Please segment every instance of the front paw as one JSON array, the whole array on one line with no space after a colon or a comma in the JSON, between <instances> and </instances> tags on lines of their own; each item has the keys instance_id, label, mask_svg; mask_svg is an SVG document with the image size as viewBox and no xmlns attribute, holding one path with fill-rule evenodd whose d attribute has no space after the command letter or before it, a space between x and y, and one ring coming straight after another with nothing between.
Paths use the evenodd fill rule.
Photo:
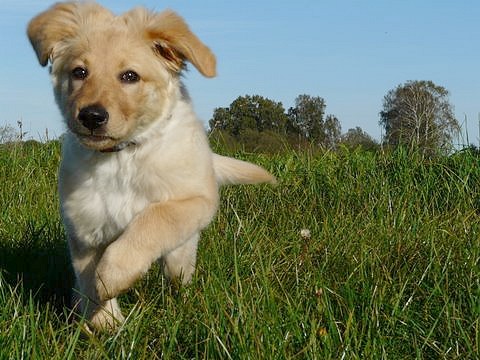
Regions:
<instances>
[{"instance_id":1,"label":"front paw","mask_svg":"<svg viewBox=\"0 0 480 360\"><path fill-rule=\"evenodd\" d=\"M129 289L133 284L142 274L142 269L139 264L131 260L135 260L132 254L127 254L120 252L121 248L112 244L106 250L97 266L96 275L96 289L97 295L100 301L105 301L116 297L121 293Z\"/></svg>"},{"instance_id":2,"label":"front paw","mask_svg":"<svg viewBox=\"0 0 480 360\"><path fill-rule=\"evenodd\" d=\"M113 331L117 329L125 320L115 298L106 302L96 309L96 310L89 319L89 323L95 330L100 331Z\"/></svg>"}]
</instances>

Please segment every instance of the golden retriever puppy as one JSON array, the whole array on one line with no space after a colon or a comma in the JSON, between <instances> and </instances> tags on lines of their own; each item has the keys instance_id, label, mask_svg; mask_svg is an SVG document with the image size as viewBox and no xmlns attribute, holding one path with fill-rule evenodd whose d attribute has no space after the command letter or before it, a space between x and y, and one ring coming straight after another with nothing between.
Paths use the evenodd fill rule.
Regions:
<instances>
[{"instance_id":1,"label":"golden retriever puppy","mask_svg":"<svg viewBox=\"0 0 480 360\"><path fill-rule=\"evenodd\" d=\"M219 185L226 183L246 183L275 182L274 177L263 169L253 164L214 154L210 150L202 123L197 119L186 91L179 78L187 60L206 77L216 76L216 60L211 51L194 35L181 17L171 11L156 13L138 7L118 17L94 2L60 2L32 19L28 27L28 36L42 66L50 62L55 98L67 126L59 175L61 210L76 278L76 303L96 329L113 327L123 320L116 298L146 272L154 261L161 259L167 278L181 278L184 284L190 280L194 271L199 231L208 225L217 210Z\"/></svg>"}]
</instances>

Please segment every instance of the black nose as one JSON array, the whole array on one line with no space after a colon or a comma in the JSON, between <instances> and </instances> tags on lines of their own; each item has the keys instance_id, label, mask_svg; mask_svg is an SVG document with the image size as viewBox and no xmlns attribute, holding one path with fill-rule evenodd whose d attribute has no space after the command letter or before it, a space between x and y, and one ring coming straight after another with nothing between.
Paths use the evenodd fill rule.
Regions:
<instances>
[{"instance_id":1,"label":"black nose","mask_svg":"<svg viewBox=\"0 0 480 360\"><path fill-rule=\"evenodd\" d=\"M78 115L78 118L83 125L87 128L92 131L100 127L108 122L109 115L105 108L99 105L90 105L81 109Z\"/></svg>"}]
</instances>

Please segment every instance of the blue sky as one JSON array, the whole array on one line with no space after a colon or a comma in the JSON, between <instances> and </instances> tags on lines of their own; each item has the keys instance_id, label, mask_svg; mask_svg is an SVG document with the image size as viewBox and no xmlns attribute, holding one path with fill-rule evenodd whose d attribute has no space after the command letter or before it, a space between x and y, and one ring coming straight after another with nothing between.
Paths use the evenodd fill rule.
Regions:
<instances>
[{"instance_id":1,"label":"blue sky","mask_svg":"<svg viewBox=\"0 0 480 360\"><path fill-rule=\"evenodd\" d=\"M217 55L218 77L211 79L202 78L192 66L184 78L199 116L205 123L211 118L214 108L227 106L240 95L258 94L283 103L286 109L293 105L296 95L305 94L324 97L327 105L326 111L339 117L343 132L358 125L375 138L380 139L381 129L378 124L383 96L391 89L408 80L431 80L447 89L458 120L463 124L466 116L470 141L478 145L480 102L480 25L480 1L422 0L329 0L263 1L259 0L223 1L142 0L122 1L105 0L99 2L119 14L139 4L158 11L168 8L175 10L186 19L192 29ZM10 124L16 126L17 120L22 120L26 131L34 138L43 137L47 127L50 135L60 135L64 128L54 102L47 69L40 67L25 35L25 28L30 18L50 6L54 2L35 0L1 0L0 5L0 45L2 52L0 59L0 125Z\"/></svg>"}]
</instances>

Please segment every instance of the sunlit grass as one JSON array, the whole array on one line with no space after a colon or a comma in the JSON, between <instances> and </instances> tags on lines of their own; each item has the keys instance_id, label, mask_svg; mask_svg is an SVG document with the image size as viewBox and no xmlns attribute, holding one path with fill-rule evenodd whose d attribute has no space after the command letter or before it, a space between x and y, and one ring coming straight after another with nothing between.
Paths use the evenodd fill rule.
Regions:
<instances>
[{"instance_id":1,"label":"sunlit grass","mask_svg":"<svg viewBox=\"0 0 480 360\"><path fill-rule=\"evenodd\" d=\"M81 332L81 323L70 314L67 304L72 275L59 218L56 190L56 170L59 158L59 144L0 148L1 209L0 228L0 267L3 271L0 289L0 358L80 358L84 359L229 358L391 359L476 358L480 347L480 189L479 159L468 153L427 160L402 150L387 154L341 150L336 153L293 153L271 156L236 153L237 157L259 163L273 171L279 180L279 186L243 186L222 188L222 201L218 215L202 235L196 275L191 285L179 289L167 284L156 265L131 291L120 298L128 320L117 333L88 336ZM301 229L310 229L310 236L301 236Z\"/></svg>"}]
</instances>

